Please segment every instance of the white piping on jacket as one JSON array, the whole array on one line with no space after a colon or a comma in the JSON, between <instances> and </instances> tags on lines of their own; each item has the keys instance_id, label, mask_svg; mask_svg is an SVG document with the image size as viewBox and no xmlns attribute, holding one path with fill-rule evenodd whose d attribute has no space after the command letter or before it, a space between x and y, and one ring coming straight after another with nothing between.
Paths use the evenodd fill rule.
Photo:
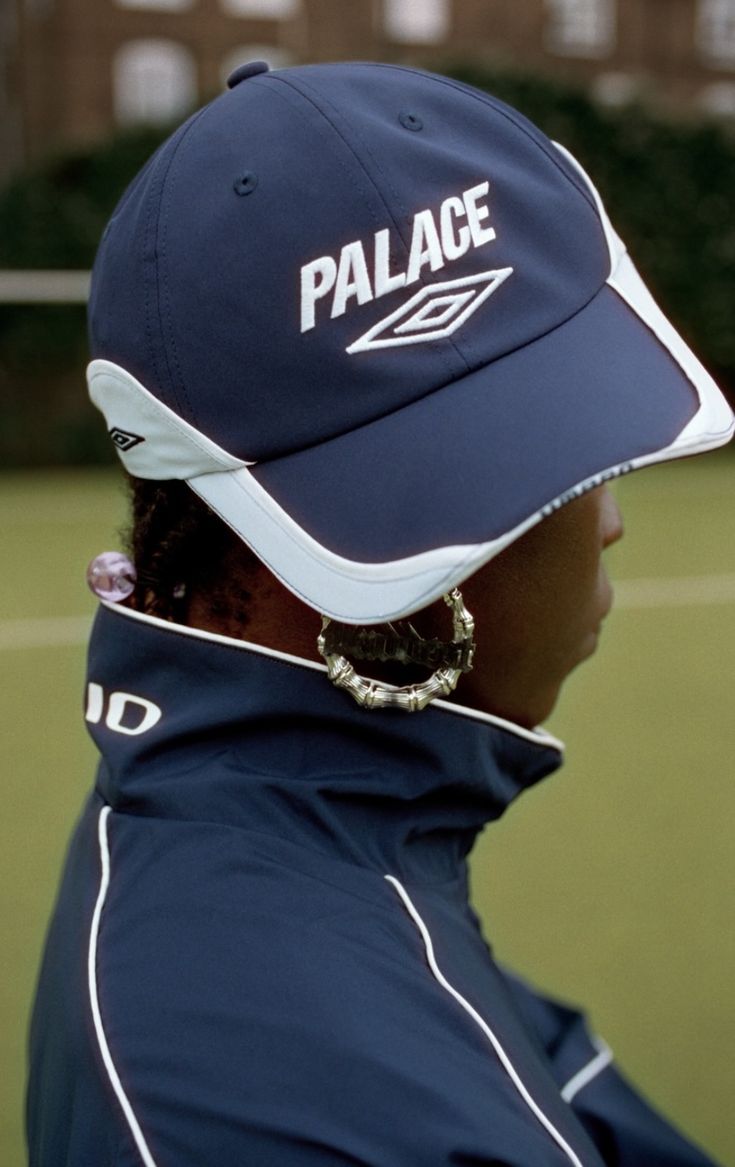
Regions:
<instances>
[{"instance_id":1,"label":"white piping on jacket","mask_svg":"<svg viewBox=\"0 0 735 1167\"><path fill-rule=\"evenodd\" d=\"M99 1048L109 1079L123 1111L137 1148L145 1167L157 1167L152 1156L131 1105L120 1080L109 1049L100 1012L97 987L96 968L97 949L100 921L110 883L110 858L107 823L112 808L106 805L100 812L98 823L98 835L101 864L101 875L100 886L91 924L88 957L88 977L90 1004Z\"/></svg>"},{"instance_id":2,"label":"white piping on jacket","mask_svg":"<svg viewBox=\"0 0 735 1167\"><path fill-rule=\"evenodd\" d=\"M326 674L326 665L261 645L192 627L178 624L107 601L102 600L100 605L119 616L156 627L163 631L223 645L279 660ZM493 714L488 714L456 703L438 699L431 703L432 708L439 708L456 715L496 726L516 736L543 747L549 747L564 753L564 744L541 727L527 729Z\"/></svg>"},{"instance_id":3,"label":"white piping on jacket","mask_svg":"<svg viewBox=\"0 0 735 1167\"><path fill-rule=\"evenodd\" d=\"M497 1056L521 1097L537 1119L565 1154L574 1167L583 1167L581 1160L532 1097L518 1074L500 1042L488 1025L474 1008L446 979L437 964L430 934L423 920L402 884L394 876L386 875L385 879L393 886L422 937L430 970L437 981L446 992L455 999L481 1030L492 1046Z\"/></svg>"},{"instance_id":4,"label":"white piping on jacket","mask_svg":"<svg viewBox=\"0 0 735 1167\"><path fill-rule=\"evenodd\" d=\"M598 1050L597 1054L571 1078L561 1090L561 1096L566 1102L571 1103L572 1099L613 1061L613 1052L601 1038L592 1038L594 1044Z\"/></svg>"}]
</instances>

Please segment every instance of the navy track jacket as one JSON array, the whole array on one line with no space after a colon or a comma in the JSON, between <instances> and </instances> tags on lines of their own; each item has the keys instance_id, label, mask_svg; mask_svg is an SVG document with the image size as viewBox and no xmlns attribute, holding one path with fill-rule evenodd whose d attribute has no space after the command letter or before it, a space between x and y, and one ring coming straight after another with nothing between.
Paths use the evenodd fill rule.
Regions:
<instances>
[{"instance_id":1,"label":"navy track jacket","mask_svg":"<svg viewBox=\"0 0 735 1167\"><path fill-rule=\"evenodd\" d=\"M412 718L396 711L366 712L331 687L317 666L121 610L102 608L90 648L87 722L103 756L95 785L74 835L47 941L32 1025L28 1125L31 1167L596 1167L704 1167L711 1162L655 1114L615 1070L605 1044L590 1038L579 1013L540 997L496 966L467 900L466 856L480 827L499 816L514 797L560 764L552 739L441 703Z\"/></svg>"}]
</instances>

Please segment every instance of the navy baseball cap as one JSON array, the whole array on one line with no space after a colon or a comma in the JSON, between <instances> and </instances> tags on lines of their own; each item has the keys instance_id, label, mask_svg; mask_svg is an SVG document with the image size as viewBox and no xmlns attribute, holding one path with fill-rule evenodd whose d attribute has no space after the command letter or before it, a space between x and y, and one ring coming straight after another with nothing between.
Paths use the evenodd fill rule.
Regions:
<instances>
[{"instance_id":1,"label":"navy baseball cap","mask_svg":"<svg viewBox=\"0 0 735 1167\"><path fill-rule=\"evenodd\" d=\"M105 232L94 268L90 306L90 393L130 474L147 479L184 479L293 592L318 611L346 622L377 623L415 611L447 592L567 500L633 468L715 447L733 436L733 414L715 384L647 292L587 176L571 156L510 107L457 81L402 67L361 63L308 66L270 72L262 62L237 69L228 90L188 120L157 152L125 193Z\"/></svg>"}]
</instances>

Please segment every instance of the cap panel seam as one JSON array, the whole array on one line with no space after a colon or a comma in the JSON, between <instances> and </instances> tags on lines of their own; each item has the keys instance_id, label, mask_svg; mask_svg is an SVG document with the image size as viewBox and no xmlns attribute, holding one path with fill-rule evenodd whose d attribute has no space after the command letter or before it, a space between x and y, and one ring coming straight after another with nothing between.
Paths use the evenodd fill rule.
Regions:
<instances>
[{"instance_id":1,"label":"cap panel seam","mask_svg":"<svg viewBox=\"0 0 735 1167\"><path fill-rule=\"evenodd\" d=\"M171 319L171 300L166 269L166 241L167 223L164 217L164 204L167 184L179 152L194 127L210 108L206 106L193 117L180 136L172 151L161 180L161 188L154 238L154 248L156 279L156 303L158 311L158 321L161 334L163 355L166 362L169 379L176 401L185 404L188 421L195 425L198 419L188 394L179 359ZM153 364L157 367L155 356ZM169 356L169 344L172 350ZM163 307L166 311L165 321Z\"/></svg>"},{"instance_id":2,"label":"cap panel seam","mask_svg":"<svg viewBox=\"0 0 735 1167\"><path fill-rule=\"evenodd\" d=\"M558 158L553 155L543 141L537 140L523 123L512 117L512 109L490 95L447 77L434 73L427 73L433 80L490 107L512 125L542 152L578 194L583 197L598 218L596 205L590 194L561 166ZM401 71L413 76L417 75L417 70L401 65L390 65L384 62L378 62L375 67ZM355 62L356 67L365 66L366 62Z\"/></svg>"},{"instance_id":3,"label":"cap panel seam","mask_svg":"<svg viewBox=\"0 0 735 1167\"><path fill-rule=\"evenodd\" d=\"M149 158L144 166L130 182L117 203L103 231L93 266L88 309L88 336L91 347L98 348L97 340L93 341L97 331L92 322L95 312L95 304L98 298L97 279L102 279L102 272L105 268L114 229L129 204L134 206L133 199L140 191L146 189L146 183L154 185L165 146L163 142ZM142 201L144 226L142 243L135 250L135 258L140 253L141 262L144 269L150 217L152 212L152 199L144 196ZM155 359L151 344L148 314L148 287L145 278L142 299L144 348L155 367ZM113 298L109 296L107 306L101 315L103 320L101 330L108 338L113 331L115 316Z\"/></svg>"},{"instance_id":4,"label":"cap panel seam","mask_svg":"<svg viewBox=\"0 0 735 1167\"><path fill-rule=\"evenodd\" d=\"M153 321L152 300L158 306L157 287L158 283L157 254L153 223L155 218L154 199L150 198L147 210L145 227L143 259L145 263L147 248L151 247L152 255L149 261L152 269L152 276L150 280L144 278L144 312L146 344L154 371L157 386L161 386L164 382L159 365L158 355L153 340ZM163 188L163 179L159 179L159 198L155 201L160 205ZM159 334L163 343L160 315L157 313L157 324Z\"/></svg>"},{"instance_id":5,"label":"cap panel seam","mask_svg":"<svg viewBox=\"0 0 735 1167\"><path fill-rule=\"evenodd\" d=\"M300 92L291 82L287 82L284 77L269 74L260 76L264 79L268 77L275 81L279 81L286 86L287 90L292 90L293 94L273 89L272 94L279 97L291 108L295 110L300 118L311 130L314 126L305 115L300 103L294 100L295 95L300 97L312 107L344 146L350 149L350 153L355 157L354 152L336 128L307 95ZM382 221L365 198L354 175L341 156L340 151L332 149L332 156L367 212L374 227L379 231ZM385 207L387 214L391 213L380 191L373 182L374 190Z\"/></svg>"},{"instance_id":6,"label":"cap panel seam","mask_svg":"<svg viewBox=\"0 0 735 1167\"><path fill-rule=\"evenodd\" d=\"M286 81L290 86L300 92L302 96L312 104L322 118L323 117L349 150L383 202L401 239L407 254L409 250L408 240L404 239L400 223L395 217L379 186L350 141L345 137L345 133L338 125L334 117L347 122L336 105L302 78L298 84L294 81ZM360 142L363 149L371 158L374 166L380 173L402 213L406 215L410 213L402 201L395 187L381 166L358 128L350 125L349 130ZM333 116L329 116L326 109L322 109L322 104L329 107L333 112ZM312 96L303 91L309 91Z\"/></svg>"},{"instance_id":7,"label":"cap panel seam","mask_svg":"<svg viewBox=\"0 0 735 1167\"><path fill-rule=\"evenodd\" d=\"M355 148L327 111L317 100L330 108L338 117L342 118L340 111L317 90L302 80L299 85L283 77L277 78L302 95L328 124L350 152L375 191L380 197L407 254L409 250L407 242L404 238L401 225L377 183ZM363 149L384 179L394 198L397 205L405 215L410 214L390 181L358 129L350 127L350 131L360 143ZM467 372L472 371L469 363L452 339L448 336L447 341ZM417 283L420 287L431 288L431 281L421 272ZM440 342L430 342L436 348L437 353L441 353ZM307 88L314 96L307 93Z\"/></svg>"},{"instance_id":8,"label":"cap panel seam","mask_svg":"<svg viewBox=\"0 0 735 1167\"><path fill-rule=\"evenodd\" d=\"M294 84L283 77L273 77L273 81L278 81L306 101L316 112L338 138L342 145L347 147L352 155L359 162L355 153L339 131L307 94L301 92ZM380 228L381 220L374 210L364 198L355 177L337 151L334 151L334 156L338 164L365 207L375 228ZM311 124L298 104L285 94L281 92L280 96L293 108L297 110L302 120L311 128ZM386 204L381 191L373 184L374 189L390 214L390 210Z\"/></svg>"}]
</instances>

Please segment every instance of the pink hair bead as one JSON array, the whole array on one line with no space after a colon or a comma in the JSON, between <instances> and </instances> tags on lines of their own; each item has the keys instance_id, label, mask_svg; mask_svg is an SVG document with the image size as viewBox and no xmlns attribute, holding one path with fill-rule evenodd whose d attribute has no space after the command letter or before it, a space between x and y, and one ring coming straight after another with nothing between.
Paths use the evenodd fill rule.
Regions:
<instances>
[{"instance_id":1,"label":"pink hair bead","mask_svg":"<svg viewBox=\"0 0 735 1167\"><path fill-rule=\"evenodd\" d=\"M113 602L119 602L130 596L135 588L136 574L134 565L122 552L108 551L102 553L91 561L87 569L86 579L90 590L101 599Z\"/></svg>"}]
</instances>

